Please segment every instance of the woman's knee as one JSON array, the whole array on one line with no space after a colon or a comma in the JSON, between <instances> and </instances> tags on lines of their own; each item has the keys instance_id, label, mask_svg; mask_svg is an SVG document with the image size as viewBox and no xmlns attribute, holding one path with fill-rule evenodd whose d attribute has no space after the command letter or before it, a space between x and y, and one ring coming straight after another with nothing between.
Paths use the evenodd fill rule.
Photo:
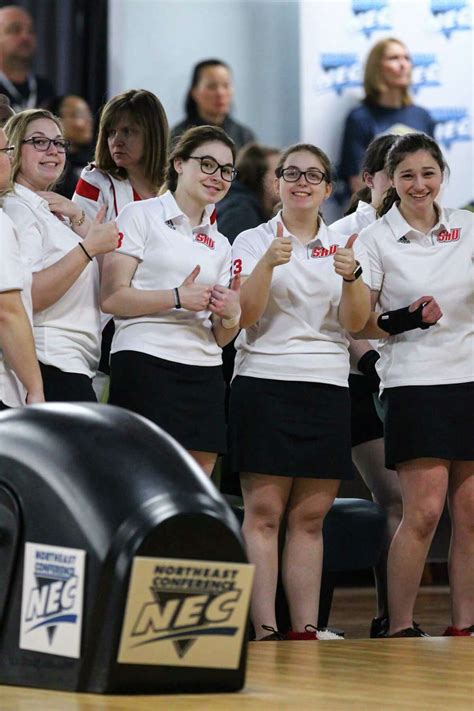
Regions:
<instances>
[{"instance_id":1,"label":"woman's knee","mask_svg":"<svg viewBox=\"0 0 474 711\"><path fill-rule=\"evenodd\" d=\"M442 513L442 506L440 507L438 502L428 502L414 510L408 511L404 510L403 520L403 524L408 526L416 536L422 539L432 536L435 531Z\"/></svg>"}]
</instances>

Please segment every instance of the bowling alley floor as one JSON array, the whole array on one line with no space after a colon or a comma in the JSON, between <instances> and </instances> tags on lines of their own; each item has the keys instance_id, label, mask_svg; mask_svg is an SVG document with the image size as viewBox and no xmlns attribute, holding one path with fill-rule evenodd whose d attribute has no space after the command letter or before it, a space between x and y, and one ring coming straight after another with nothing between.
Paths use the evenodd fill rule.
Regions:
<instances>
[{"instance_id":1,"label":"bowling alley floor","mask_svg":"<svg viewBox=\"0 0 474 711\"><path fill-rule=\"evenodd\" d=\"M363 711L368 709L417 711L422 709L474 711L474 638L444 638L437 636L421 639L369 640L366 636L373 610L373 590L369 588L357 589L344 588L336 591L330 624L345 629L347 639L343 641L253 643L249 645L246 686L243 691L235 694L154 696L102 696L64 693L14 687L0 687L0 711L151 711L157 709L203 709L207 710L248 709L308 709L326 711L338 710ZM422 588L417 604L416 619L430 634L439 635L448 623L449 601L447 588L443 587Z\"/></svg>"}]
</instances>

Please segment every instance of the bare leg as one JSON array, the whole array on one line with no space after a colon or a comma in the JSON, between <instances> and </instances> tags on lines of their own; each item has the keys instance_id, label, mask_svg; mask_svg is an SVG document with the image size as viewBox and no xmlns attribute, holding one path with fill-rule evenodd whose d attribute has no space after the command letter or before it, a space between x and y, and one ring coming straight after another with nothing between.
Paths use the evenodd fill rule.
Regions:
<instances>
[{"instance_id":1,"label":"bare leg","mask_svg":"<svg viewBox=\"0 0 474 711\"><path fill-rule=\"evenodd\" d=\"M448 498L452 527L452 532L449 556L449 573L451 589L452 620L453 625L461 629L474 625L474 462L453 461L451 467Z\"/></svg>"},{"instance_id":2,"label":"bare leg","mask_svg":"<svg viewBox=\"0 0 474 711\"><path fill-rule=\"evenodd\" d=\"M249 561L256 566L251 603L251 616L257 640L269 633L262 629L262 624L277 628L275 609L275 602L278 574L278 537L280 524L288 499L293 482L293 478L258 474L242 473L241 481L244 503L244 519L242 530L246 545Z\"/></svg>"},{"instance_id":3,"label":"bare leg","mask_svg":"<svg viewBox=\"0 0 474 711\"><path fill-rule=\"evenodd\" d=\"M287 530L282 565L283 582L289 606L293 631L302 632L309 623L317 627L323 558L323 548L322 527L325 516L331 507L339 487L339 480L308 479L298 478L294 480L288 504Z\"/></svg>"},{"instance_id":4,"label":"bare leg","mask_svg":"<svg viewBox=\"0 0 474 711\"><path fill-rule=\"evenodd\" d=\"M402 516L402 500L397 472L385 468L384 447L384 439L376 439L356 446L352 450L352 458L365 483L371 492L373 500L383 508L387 516L387 524L380 559L374 571L377 594L377 617L388 617L387 584L387 565L388 553L392 539L400 523Z\"/></svg>"},{"instance_id":5,"label":"bare leg","mask_svg":"<svg viewBox=\"0 0 474 711\"><path fill-rule=\"evenodd\" d=\"M431 458L421 458L399 464L397 468L403 500L403 516L402 521L394 536L388 557L388 597L389 603L390 635L412 625L414 607L428 550L442 512L447 491L449 461Z\"/></svg>"},{"instance_id":6,"label":"bare leg","mask_svg":"<svg viewBox=\"0 0 474 711\"><path fill-rule=\"evenodd\" d=\"M193 450L188 450L189 454L194 458L208 476L211 477L217 458L217 454L215 453Z\"/></svg>"}]
</instances>

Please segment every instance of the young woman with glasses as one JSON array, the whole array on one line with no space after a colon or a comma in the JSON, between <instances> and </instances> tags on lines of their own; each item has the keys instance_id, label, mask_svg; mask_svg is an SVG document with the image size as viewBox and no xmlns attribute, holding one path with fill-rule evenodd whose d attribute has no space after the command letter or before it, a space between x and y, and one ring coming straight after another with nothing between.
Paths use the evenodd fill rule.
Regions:
<instances>
[{"instance_id":1,"label":"young woman with glasses","mask_svg":"<svg viewBox=\"0 0 474 711\"><path fill-rule=\"evenodd\" d=\"M59 120L48 111L33 109L21 112L10 119L4 128L9 141L15 147L11 176L5 201L5 210L17 228L22 254L33 274L32 295L36 349L42 373L46 400L67 401L95 401L95 397L91 382L97 368L100 351L99 267L96 257L117 248L119 238L115 223L100 224L104 211L93 223L81 218L77 221L63 215L60 220L51 210L45 197L60 177L64 168L67 143L63 137Z\"/></svg>"},{"instance_id":2,"label":"young woman with glasses","mask_svg":"<svg viewBox=\"0 0 474 711\"><path fill-rule=\"evenodd\" d=\"M169 432L188 450L207 473L211 474L218 453L226 450L226 441L221 348L238 332L240 312L238 278L229 289L231 261L230 244L216 229L213 204L224 197L236 175L234 167L235 146L224 131L217 127L203 126L188 130L178 142L169 159L167 178L168 191L157 198L129 205L120 213L117 224L123 239L120 249L104 261L102 292L102 310L114 315L116 329L112 345L110 403L122 406L146 416Z\"/></svg>"},{"instance_id":3,"label":"young woman with glasses","mask_svg":"<svg viewBox=\"0 0 474 711\"><path fill-rule=\"evenodd\" d=\"M0 246L1 250L0 269L0 410L12 407L43 402L44 398L41 374L36 356L31 324L32 318L31 291L31 274L21 258L17 232L10 218L4 212L0 198ZM15 149L7 140L4 130L0 128L0 195L7 189L11 171L10 157Z\"/></svg>"},{"instance_id":4,"label":"young woman with glasses","mask_svg":"<svg viewBox=\"0 0 474 711\"><path fill-rule=\"evenodd\" d=\"M331 167L327 156L314 145L298 144L285 150L276 169L276 183L283 209L270 221L240 234L233 244L233 273L242 276L241 303L241 333L236 342L237 353L230 402L230 441L233 470L240 472L245 508L243 532L250 561L257 565L251 611L257 639L279 639L282 635L276 631L275 596L278 573L278 538L281 521L286 513L287 525L282 567L282 576L290 611L292 631L287 634L289 639L322 639L335 637L331 632L317 630L319 600L323 555L322 525L336 495L341 479L352 479L349 394L348 387L349 359L346 332L364 326L370 314L369 290L364 281L369 273L365 252L358 247L355 234L348 239L326 227L318 211L332 191Z\"/></svg>"}]
</instances>

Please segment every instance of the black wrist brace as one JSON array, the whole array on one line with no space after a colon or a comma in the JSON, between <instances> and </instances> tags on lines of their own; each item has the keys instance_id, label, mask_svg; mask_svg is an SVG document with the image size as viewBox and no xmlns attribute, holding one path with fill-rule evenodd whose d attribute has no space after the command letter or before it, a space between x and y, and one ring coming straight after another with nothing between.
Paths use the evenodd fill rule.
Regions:
<instances>
[{"instance_id":1,"label":"black wrist brace","mask_svg":"<svg viewBox=\"0 0 474 711\"><path fill-rule=\"evenodd\" d=\"M404 332L418 328L424 329L428 329L432 324L423 323L422 318L422 310L426 304L422 303L416 310L410 312L409 307L405 307L384 313L379 316L377 320L377 326L391 335L397 335Z\"/></svg>"},{"instance_id":2,"label":"black wrist brace","mask_svg":"<svg viewBox=\"0 0 474 711\"><path fill-rule=\"evenodd\" d=\"M360 372L366 376L371 377L375 376L378 377L377 372L375 366L380 357L379 353L375 350L369 350L360 358L357 364L357 367Z\"/></svg>"}]
</instances>

